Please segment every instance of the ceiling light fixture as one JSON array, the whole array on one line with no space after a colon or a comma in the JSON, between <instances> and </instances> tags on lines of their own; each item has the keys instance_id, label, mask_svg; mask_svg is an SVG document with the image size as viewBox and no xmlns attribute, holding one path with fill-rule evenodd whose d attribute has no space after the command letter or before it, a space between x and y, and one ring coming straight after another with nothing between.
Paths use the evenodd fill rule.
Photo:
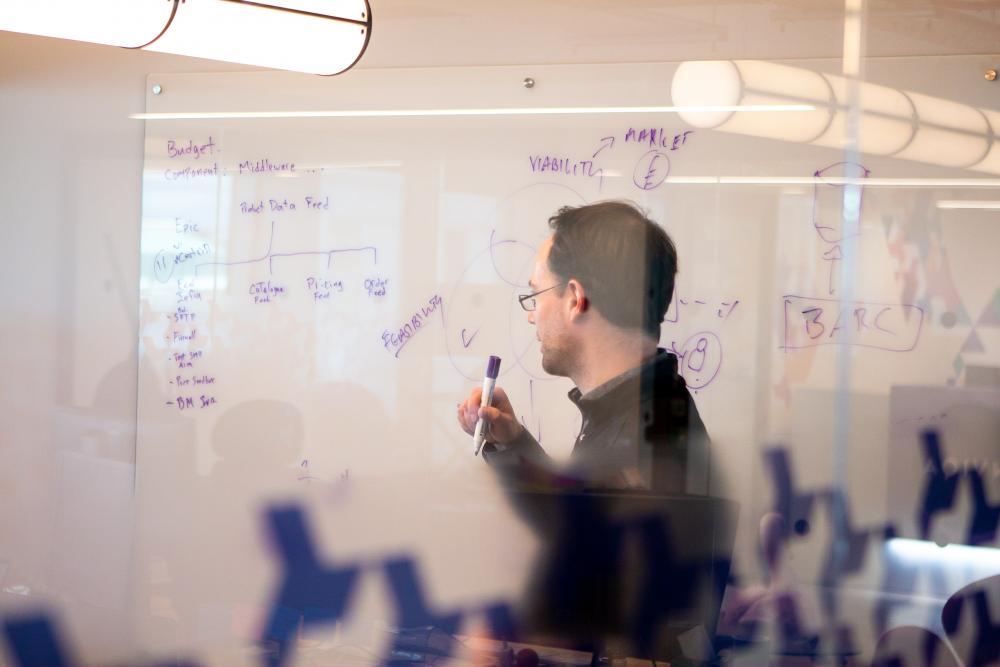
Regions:
<instances>
[{"instance_id":1,"label":"ceiling light fixture","mask_svg":"<svg viewBox=\"0 0 1000 667\"><path fill-rule=\"evenodd\" d=\"M691 107L663 106L583 107L470 108L440 109L331 110L221 112L175 112L130 114L129 118L144 120L238 119L293 118L437 117L446 116L552 115L646 113L712 113L721 110L728 113L743 112L768 112L809 111L814 109L812 105L789 104L785 105L732 105L724 107L706 106Z\"/></svg>"},{"instance_id":2,"label":"ceiling light fixture","mask_svg":"<svg viewBox=\"0 0 1000 667\"><path fill-rule=\"evenodd\" d=\"M177 0L97 0L86 2L70 0L8 0L0 5L0 30L16 32L130 48L140 48L155 41L169 25L177 10Z\"/></svg>"},{"instance_id":3,"label":"ceiling light fixture","mask_svg":"<svg viewBox=\"0 0 1000 667\"><path fill-rule=\"evenodd\" d=\"M372 26L371 9L366 0L87 0L6 0L0 7L0 30L4 30L253 65L262 67L326 75L339 74L351 68L360 58L369 43Z\"/></svg>"},{"instance_id":4,"label":"ceiling light fixture","mask_svg":"<svg viewBox=\"0 0 1000 667\"><path fill-rule=\"evenodd\" d=\"M956 210L964 209L981 210L1000 210L1000 201L992 200L940 200L936 202L937 209Z\"/></svg>"},{"instance_id":5,"label":"ceiling light fixture","mask_svg":"<svg viewBox=\"0 0 1000 667\"><path fill-rule=\"evenodd\" d=\"M952 179L930 178L863 178L841 177L805 177L793 176L783 177L731 176L721 175L719 176L669 176L663 181L664 185L744 185L748 186L831 185L855 185L867 188L872 187L883 188L1000 188L1000 178L958 178ZM987 208L991 202L977 202L982 205L976 208ZM973 208L956 206L944 207L939 205L938 208Z\"/></svg>"}]
</instances>

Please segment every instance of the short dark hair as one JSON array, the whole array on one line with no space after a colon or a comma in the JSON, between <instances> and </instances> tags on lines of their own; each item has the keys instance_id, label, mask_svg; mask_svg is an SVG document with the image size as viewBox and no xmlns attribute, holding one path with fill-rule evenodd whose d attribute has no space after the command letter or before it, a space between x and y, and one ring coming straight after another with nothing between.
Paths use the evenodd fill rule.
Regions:
<instances>
[{"instance_id":1,"label":"short dark hair","mask_svg":"<svg viewBox=\"0 0 1000 667\"><path fill-rule=\"evenodd\" d=\"M659 340L660 327L672 298L678 263L676 249L669 235L634 205L623 201L607 201L576 207L565 206L548 220L553 233L553 241L548 260L550 270L563 280L576 279L583 285L592 304L608 321L622 328L638 328Z\"/></svg>"}]
</instances>

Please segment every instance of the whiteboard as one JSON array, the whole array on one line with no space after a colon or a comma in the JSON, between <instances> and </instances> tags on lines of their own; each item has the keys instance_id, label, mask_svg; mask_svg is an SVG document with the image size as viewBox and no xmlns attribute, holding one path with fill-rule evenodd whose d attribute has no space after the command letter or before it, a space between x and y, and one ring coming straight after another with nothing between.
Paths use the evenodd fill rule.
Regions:
<instances>
[{"instance_id":1,"label":"whiteboard","mask_svg":"<svg viewBox=\"0 0 1000 667\"><path fill-rule=\"evenodd\" d=\"M869 73L926 112L885 110L881 89L867 89L860 153L845 152L844 104L857 99L829 63L737 63L740 104L811 103L809 111L772 112L764 124L739 111L716 118L641 108L669 106L677 64L476 68L353 71L334 80L270 73L150 75L147 99L140 286L142 327L136 475L139 565L139 596L163 603L139 631L146 646L204 646L235 662L258 628L279 575L263 534L261 508L289 500L304 506L326 557L376 563L401 552L417 559L436 604L466 606L516 598L530 569L534 540L509 511L495 480L454 421L455 405L480 381L488 354L503 358L500 381L526 426L558 460L567 457L581 420L566 395L572 384L542 372L534 332L518 304L551 215L560 207L616 198L633 200L670 233L678 248L681 270L660 343L675 353L712 439L725 489L743 505L738 554L751 577L757 520L772 498L760 453L771 443L787 443L805 486L827 484L839 468L859 500L856 513L864 522L886 512L887 448L868 444L887 438L888 396L893 386L961 383L966 364L997 364L997 342L979 329L975 348L967 340L1000 285L1000 270L982 249L1000 247L1000 230L984 212L938 209L937 200L982 199L998 184L991 133L1000 129L983 98L950 102L981 124L956 129L937 119L948 92L936 97L924 62L873 63ZM373 574L344 634L370 646L372 624L392 622L383 582ZM954 135L968 138L970 158L920 148ZM858 228L843 227L845 191L858 193ZM892 145L892 124L919 129ZM626 107L598 114L564 110ZM943 76L962 63L936 64Z\"/></svg>"}]
</instances>

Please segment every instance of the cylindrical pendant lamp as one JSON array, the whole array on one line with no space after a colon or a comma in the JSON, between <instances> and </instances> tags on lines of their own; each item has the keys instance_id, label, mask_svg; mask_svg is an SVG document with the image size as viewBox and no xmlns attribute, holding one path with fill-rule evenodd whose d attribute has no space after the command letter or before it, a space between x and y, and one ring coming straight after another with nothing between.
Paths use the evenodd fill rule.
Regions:
<instances>
[{"instance_id":1,"label":"cylindrical pendant lamp","mask_svg":"<svg viewBox=\"0 0 1000 667\"><path fill-rule=\"evenodd\" d=\"M145 48L150 50L253 65L270 68L329 75L341 73L355 64L364 52L371 34L371 13L367 0L182 0L169 27L161 37Z\"/></svg>"},{"instance_id":2,"label":"cylindrical pendant lamp","mask_svg":"<svg viewBox=\"0 0 1000 667\"><path fill-rule=\"evenodd\" d=\"M0 5L0 30L25 33L122 47L137 48L153 42L169 25L177 5L177 0L4 0Z\"/></svg>"},{"instance_id":3,"label":"cylindrical pendant lamp","mask_svg":"<svg viewBox=\"0 0 1000 667\"><path fill-rule=\"evenodd\" d=\"M262 67L328 75L338 74L351 68L363 54L370 38L372 25L371 11L367 0L4 0L0 5L0 30L6 30L253 65Z\"/></svg>"}]
</instances>

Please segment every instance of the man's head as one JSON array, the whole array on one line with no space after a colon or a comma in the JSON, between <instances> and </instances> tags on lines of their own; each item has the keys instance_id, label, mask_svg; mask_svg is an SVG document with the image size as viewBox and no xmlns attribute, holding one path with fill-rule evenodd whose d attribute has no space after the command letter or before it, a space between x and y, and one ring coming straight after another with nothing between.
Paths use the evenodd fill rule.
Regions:
<instances>
[{"instance_id":1,"label":"man's head","mask_svg":"<svg viewBox=\"0 0 1000 667\"><path fill-rule=\"evenodd\" d=\"M533 291L556 288L535 297L536 310L529 314L529 321L536 325L541 346L543 368L554 375L571 375L578 358L577 352L584 337L590 332L611 327L622 333L659 340L661 324L672 297L677 264L676 249L666 232L633 206L625 202L609 201L580 207L564 207L548 221L553 232L539 250L530 284Z\"/></svg>"}]
</instances>

